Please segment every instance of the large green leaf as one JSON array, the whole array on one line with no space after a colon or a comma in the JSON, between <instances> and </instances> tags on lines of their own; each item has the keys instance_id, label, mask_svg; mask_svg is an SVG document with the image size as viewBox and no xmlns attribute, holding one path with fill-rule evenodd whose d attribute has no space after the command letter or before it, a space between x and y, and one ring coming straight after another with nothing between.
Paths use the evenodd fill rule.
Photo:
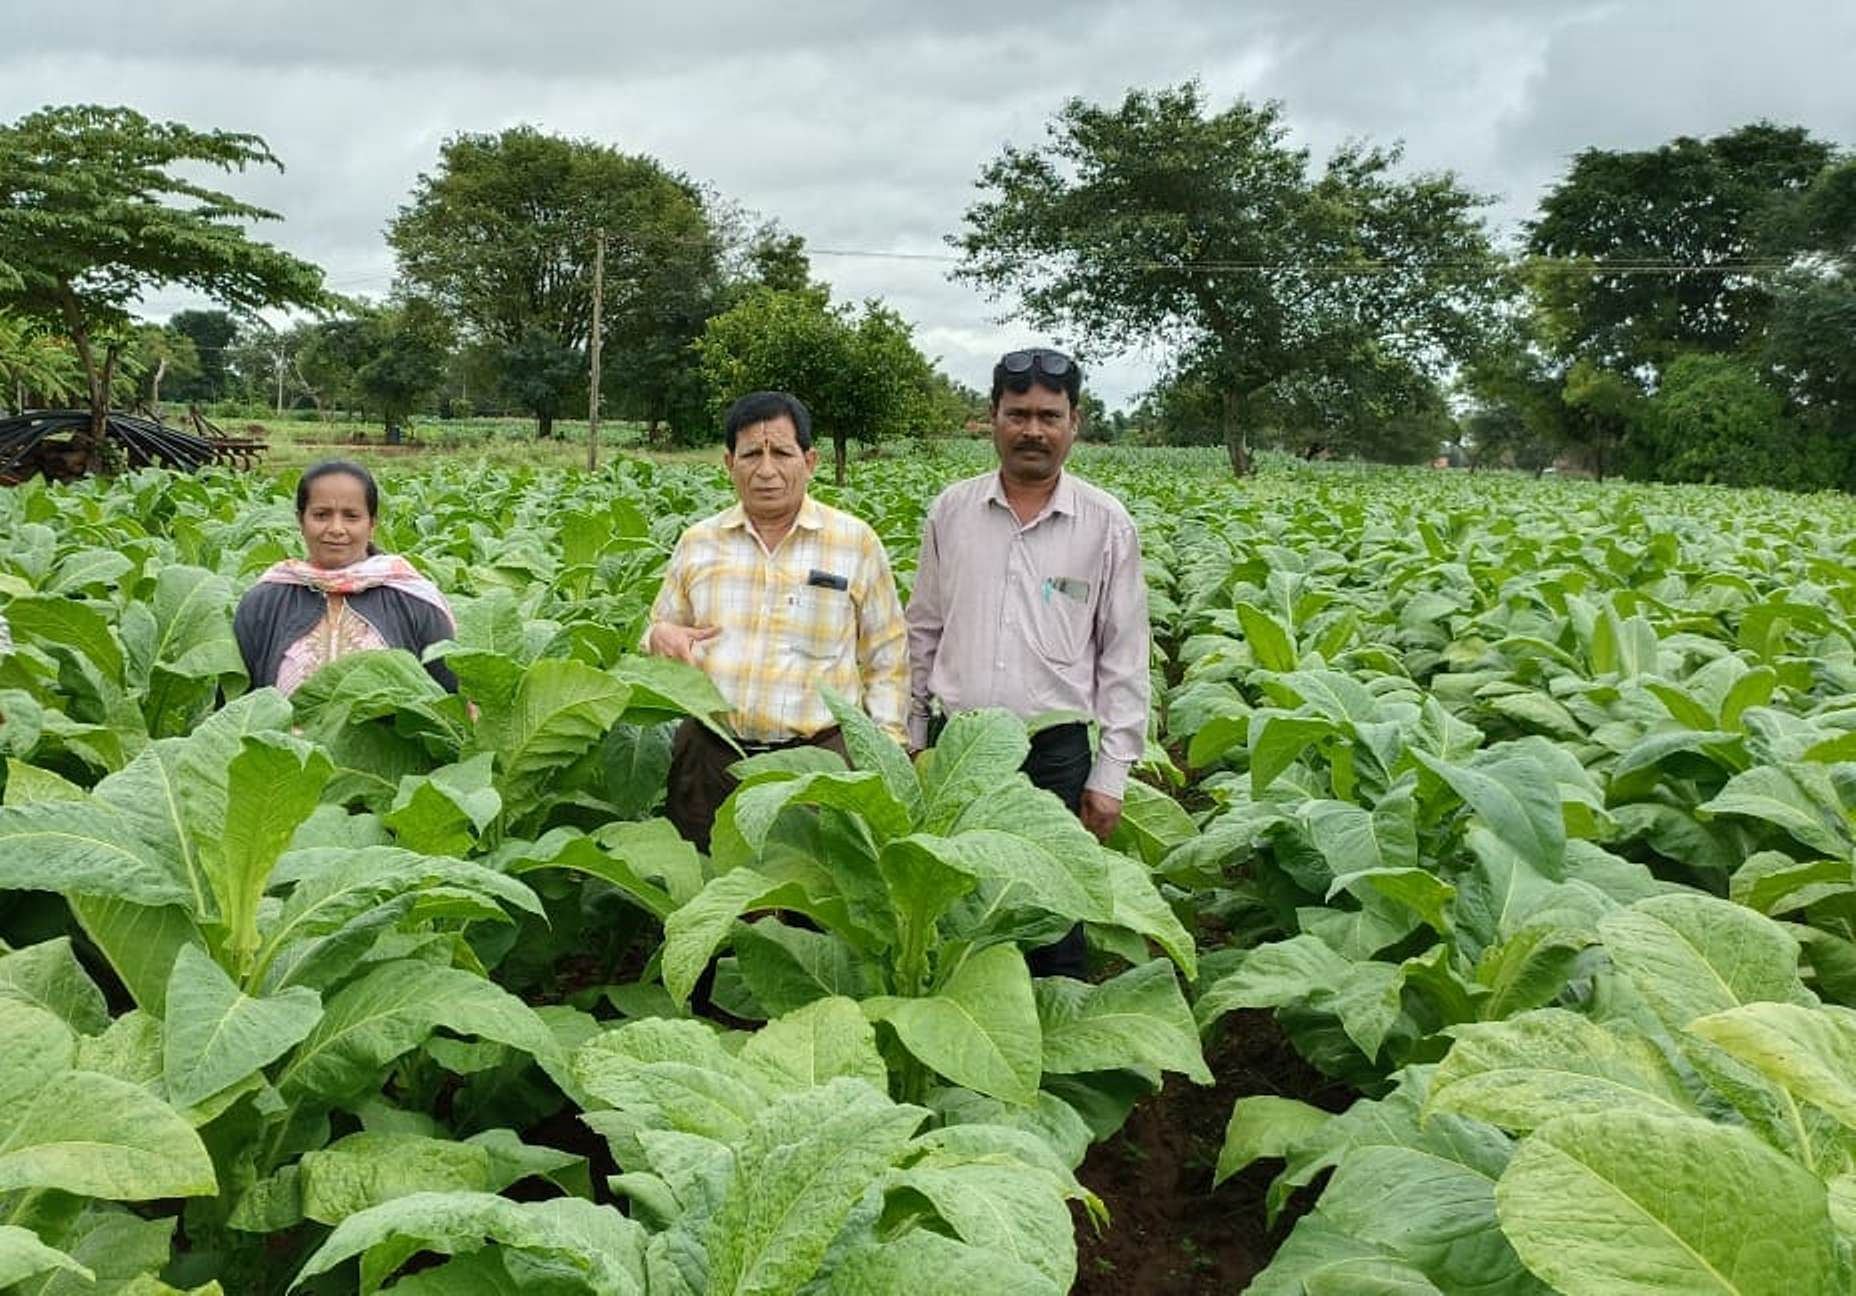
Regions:
<instances>
[{"instance_id":1,"label":"large green leaf","mask_svg":"<svg viewBox=\"0 0 1856 1296\"><path fill-rule=\"evenodd\" d=\"M880 1240L850 1254L832 1270L824 1290L828 1296L887 1296L904 1291L913 1296L970 1296L983 1291L989 1296L1057 1296L1066 1289L1053 1282L1045 1272L997 1251L973 1246L925 1229L913 1229L896 1238Z\"/></svg>"},{"instance_id":2,"label":"large green leaf","mask_svg":"<svg viewBox=\"0 0 1856 1296\"><path fill-rule=\"evenodd\" d=\"M0 1224L0 1289L5 1289L43 1273L60 1271L74 1273L88 1280L94 1277L94 1273L63 1252L46 1245L30 1230L11 1224Z\"/></svg>"},{"instance_id":3,"label":"large green leaf","mask_svg":"<svg viewBox=\"0 0 1856 1296\"><path fill-rule=\"evenodd\" d=\"M695 718L732 745L733 740L721 722L733 709L704 671L693 666L660 656L624 656L613 666L613 674L632 689L625 717L631 723L649 724L687 717Z\"/></svg>"},{"instance_id":4,"label":"large green leaf","mask_svg":"<svg viewBox=\"0 0 1856 1296\"><path fill-rule=\"evenodd\" d=\"M1279 672L1295 671L1298 661L1290 631L1267 611L1249 602L1238 601L1235 610L1254 664L1261 669Z\"/></svg>"},{"instance_id":5,"label":"large green leaf","mask_svg":"<svg viewBox=\"0 0 1856 1296\"><path fill-rule=\"evenodd\" d=\"M43 1008L63 1020L72 1030L81 1034L98 1034L109 1025L108 1009L102 993L78 961L69 938L61 937L0 956L0 996Z\"/></svg>"},{"instance_id":6,"label":"large green leaf","mask_svg":"<svg viewBox=\"0 0 1856 1296\"><path fill-rule=\"evenodd\" d=\"M1316 1223L1350 1239L1362 1254L1395 1259L1429 1279L1442 1292L1546 1293L1530 1280L1496 1220L1495 1182L1472 1165L1402 1145L1358 1147L1341 1161L1317 1205ZM1325 1256L1312 1263L1298 1263L1293 1246L1286 1246L1268 1270L1273 1280L1300 1277L1304 1282L1333 1262ZM1258 1292L1282 1291L1280 1286L1259 1281Z\"/></svg>"},{"instance_id":7,"label":"large green leaf","mask_svg":"<svg viewBox=\"0 0 1856 1296\"><path fill-rule=\"evenodd\" d=\"M558 1267L601 1296L645 1296L644 1230L614 1209L571 1198L519 1204L487 1193L455 1192L420 1192L387 1201L345 1218L299 1272L299 1283L356 1256L363 1256L360 1292L371 1296L402 1263L421 1251L467 1256L492 1243Z\"/></svg>"},{"instance_id":8,"label":"large green leaf","mask_svg":"<svg viewBox=\"0 0 1856 1296\"><path fill-rule=\"evenodd\" d=\"M1836 857L1848 858L1856 838L1826 766L1796 761L1785 766L1760 765L1734 776L1716 797L1697 808L1701 815L1737 815L1770 824L1816 852Z\"/></svg>"},{"instance_id":9,"label":"large green leaf","mask_svg":"<svg viewBox=\"0 0 1856 1296\"><path fill-rule=\"evenodd\" d=\"M124 657L121 645L112 631L109 621L92 605L63 597L47 595L29 596L11 599L6 610L14 632L20 642L33 642L79 654L106 680L120 687L124 682Z\"/></svg>"},{"instance_id":10,"label":"large green leaf","mask_svg":"<svg viewBox=\"0 0 1856 1296\"><path fill-rule=\"evenodd\" d=\"M1698 1116L1696 1105L1663 1054L1647 1040L1614 1033L1574 1013L1546 1008L1505 1021L1462 1025L1449 1029L1455 1041L1433 1078L1428 1110L1447 1110L1518 1132L1527 1132L1561 1115L1630 1110L1665 1116Z\"/></svg>"},{"instance_id":11,"label":"large green leaf","mask_svg":"<svg viewBox=\"0 0 1856 1296\"><path fill-rule=\"evenodd\" d=\"M204 945L206 939L187 910L179 905L151 906L97 896L72 896L68 902L85 933L104 955L139 1007L159 1015L164 1009L167 980L178 950L187 944Z\"/></svg>"},{"instance_id":12,"label":"large green leaf","mask_svg":"<svg viewBox=\"0 0 1856 1296\"><path fill-rule=\"evenodd\" d=\"M1161 894L1153 878L1140 863L1117 852L1102 852L1100 856L1108 875L1110 905L1107 923L1136 933L1152 940L1174 961L1189 981L1198 977L1198 958L1192 936L1179 917Z\"/></svg>"},{"instance_id":13,"label":"large green leaf","mask_svg":"<svg viewBox=\"0 0 1856 1296\"><path fill-rule=\"evenodd\" d=\"M921 821L925 806L921 782L906 752L876 725L865 712L831 690L822 688L821 695L840 727L847 751L855 769L876 771L881 775L893 798L906 809L911 824Z\"/></svg>"},{"instance_id":14,"label":"large green leaf","mask_svg":"<svg viewBox=\"0 0 1856 1296\"><path fill-rule=\"evenodd\" d=\"M844 998L821 998L774 1021L758 1031L741 1048L739 1060L773 1089L786 1091L817 1087L839 1077L861 1079L880 1092L887 1092L888 1072L876 1044L874 1029L854 1001Z\"/></svg>"},{"instance_id":15,"label":"large green leaf","mask_svg":"<svg viewBox=\"0 0 1856 1296\"><path fill-rule=\"evenodd\" d=\"M278 736L245 737L240 751L227 765L225 810L222 831L202 845L202 865L217 902L227 955L241 975L249 970L259 948L258 912L273 866L316 805L333 769L325 755L299 741Z\"/></svg>"},{"instance_id":16,"label":"large green leaf","mask_svg":"<svg viewBox=\"0 0 1856 1296\"><path fill-rule=\"evenodd\" d=\"M790 926L770 917L734 930L733 942L742 978L761 1006L777 1016L832 995L858 1000L875 991L877 971L858 956L850 946L837 936Z\"/></svg>"},{"instance_id":17,"label":"large green leaf","mask_svg":"<svg viewBox=\"0 0 1856 1296\"><path fill-rule=\"evenodd\" d=\"M1325 1126L1333 1114L1296 1099L1264 1094L1238 1098L1232 1109L1214 1176L1214 1186L1261 1158L1284 1158L1294 1146Z\"/></svg>"},{"instance_id":18,"label":"large green leaf","mask_svg":"<svg viewBox=\"0 0 1856 1296\"><path fill-rule=\"evenodd\" d=\"M1006 1163L998 1156L994 1162L941 1165L930 1162L895 1172L887 1183L891 1192L901 1189L919 1193L962 1241L1041 1272L1060 1291L1068 1291L1076 1276L1075 1226L1057 1181L1045 1170Z\"/></svg>"},{"instance_id":19,"label":"large green leaf","mask_svg":"<svg viewBox=\"0 0 1856 1296\"><path fill-rule=\"evenodd\" d=\"M1757 1002L1693 1020L1687 1028L1758 1071L1774 1084L1831 1114L1846 1126L1856 1128L1856 1012L1833 1006L1813 1008L1794 1003Z\"/></svg>"},{"instance_id":20,"label":"large green leaf","mask_svg":"<svg viewBox=\"0 0 1856 1296\"><path fill-rule=\"evenodd\" d=\"M1023 723L1007 711L987 709L959 713L950 718L932 750L921 759L923 810L917 826L928 832L944 832L970 803L992 794L1013 781L1030 750Z\"/></svg>"},{"instance_id":21,"label":"large green leaf","mask_svg":"<svg viewBox=\"0 0 1856 1296\"><path fill-rule=\"evenodd\" d=\"M1797 974L1798 944L1780 925L1741 906L1699 894L1656 896L1604 917L1599 926L1608 953L1671 1032L1681 1030L1698 1017L1757 1001L1808 1003L1813 1001Z\"/></svg>"},{"instance_id":22,"label":"large green leaf","mask_svg":"<svg viewBox=\"0 0 1856 1296\"><path fill-rule=\"evenodd\" d=\"M558 1048L548 1027L519 999L472 972L408 960L385 963L339 991L325 1003L323 1016L277 1076L277 1087L289 1097L311 1093L336 1102L352 1098L379 1084L384 1066L419 1044L438 1027L504 1044L538 1057L550 1057Z\"/></svg>"},{"instance_id":23,"label":"large green leaf","mask_svg":"<svg viewBox=\"0 0 1856 1296\"><path fill-rule=\"evenodd\" d=\"M1485 760L1473 766L1457 765L1437 759L1420 749L1412 749L1414 759L1442 779L1462 798L1492 835L1542 876L1557 879L1563 876L1566 833L1559 795L1553 773L1530 754L1515 754Z\"/></svg>"},{"instance_id":24,"label":"large green leaf","mask_svg":"<svg viewBox=\"0 0 1856 1296\"><path fill-rule=\"evenodd\" d=\"M1530 1270L1567 1296L1664 1296L1676 1292L1761 1296L1836 1290L1838 1265L1823 1182L1743 1129L1692 1119L1652 1116L1635 1110L1565 1116L1540 1127L1517 1151L1495 1192L1502 1228Z\"/></svg>"},{"instance_id":25,"label":"large green leaf","mask_svg":"<svg viewBox=\"0 0 1856 1296\"><path fill-rule=\"evenodd\" d=\"M1012 1103L1028 1104L1035 1100L1041 1074L1041 1033L1030 975L1021 952L1009 945L995 945L967 957L934 995L918 998L880 997L865 1001L863 1010L875 1020L890 1023L904 1047L922 1062L952 1082Z\"/></svg>"},{"instance_id":26,"label":"large green leaf","mask_svg":"<svg viewBox=\"0 0 1856 1296\"><path fill-rule=\"evenodd\" d=\"M66 1071L41 1084L30 1097L0 1105L0 1193L23 1189L54 1189L78 1195L123 1200L212 1195L218 1191L212 1163L196 1132L180 1114L138 1085L93 1072Z\"/></svg>"},{"instance_id":27,"label":"large green leaf","mask_svg":"<svg viewBox=\"0 0 1856 1296\"><path fill-rule=\"evenodd\" d=\"M1399 971L1393 965L1376 961L1350 962L1316 937L1304 935L1254 948L1244 954L1237 968L1206 987L1195 1005L1195 1014L1202 1030L1231 1009L1301 1007L1337 1017L1348 1038L1369 1058L1375 1057L1401 1012Z\"/></svg>"},{"instance_id":28,"label":"large green leaf","mask_svg":"<svg viewBox=\"0 0 1856 1296\"><path fill-rule=\"evenodd\" d=\"M612 674L570 659L542 659L529 666L515 690L505 740L497 753L501 769L501 793L510 816L518 818L535 808L543 798L545 784L552 773L580 758L600 741L625 710L631 696L631 687Z\"/></svg>"},{"instance_id":29,"label":"large green leaf","mask_svg":"<svg viewBox=\"0 0 1856 1296\"><path fill-rule=\"evenodd\" d=\"M337 1224L352 1215L384 1202L421 1192L476 1192L490 1189L491 1159L488 1150L470 1143L400 1133L364 1132L347 1136L324 1148L305 1153L299 1164L303 1215L326 1224Z\"/></svg>"},{"instance_id":30,"label":"large green leaf","mask_svg":"<svg viewBox=\"0 0 1856 1296\"><path fill-rule=\"evenodd\" d=\"M266 992L288 985L329 986L347 975L384 930L419 914L421 903L467 896L485 903L494 902L539 915L542 901L522 882L482 865L440 856L426 856L394 847L367 845L351 847L317 847L290 851L279 862L274 878L294 880L294 887L277 915L266 923L253 981Z\"/></svg>"},{"instance_id":31,"label":"large green leaf","mask_svg":"<svg viewBox=\"0 0 1856 1296\"><path fill-rule=\"evenodd\" d=\"M913 823L908 810L891 792L888 784L880 774L866 771L844 772L813 772L796 777L748 784L731 795L734 828L751 853L759 856L780 813L794 806L817 806L843 810L860 816L875 834L879 843L907 833Z\"/></svg>"},{"instance_id":32,"label":"large green leaf","mask_svg":"<svg viewBox=\"0 0 1856 1296\"><path fill-rule=\"evenodd\" d=\"M1110 1070L1120 1067L1146 1067L1182 1073L1201 1085L1213 1082L1203 1059L1192 1013L1179 989L1171 963L1156 959L1098 985L1057 977L1041 979L1034 987L1043 1040L1043 1069L1050 1072L1069 1073Z\"/></svg>"},{"instance_id":33,"label":"large green leaf","mask_svg":"<svg viewBox=\"0 0 1856 1296\"><path fill-rule=\"evenodd\" d=\"M662 961L665 986L678 1003L686 1001L707 963L728 935L741 913L758 908L790 908L802 911L813 909L808 897L793 884L780 883L745 868L737 868L710 881L700 893L665 919L665 939Z\"/></svg>"},{"instance_id":34,"label":"large green leaf","mask_svg":"<svg viewBox=\"0 0 1856 1296\"><path fill-rule=\"evenodd\" d=\"M1331 720L1317 716L1292 715L1277 711L1261 711L1250 717L1247 732L1250 767L1250 792L1253 797L1261 797L1276 779L1298 760L1310 746L1339 732Z\"/></svg>"},{"instance_id":35,"label":"large green leaf","mask_svg":"<svg viewBox=\"0 0 1856 1296\"><path fill-rule=\"evenodd\" d=\"M426 854L466 855L476 839L495 819L502 809L502 798L492 785L493 753L484 752L461 762L434 770L430 774L403 779L392 806L381 820L403 847Z\"/></svg>"},{"instance_id":36,"label":"large green leaf","mask_svg":"<svg viewBox=\"0 0 1856 1296\"><path fill-rule=\"evenodd\" d=\"M320 997L312 990L298 986L264 998L250 998L200 949L189 944L179 950L165 996L166 1016L163 1078L170 1101L183 1108L193 1106L273 1062L306 1037L322 1015Z\"/></svg>"},{"instance_id":37,"label":"large green leaf","mask_svg":"<svg viewBox=\"0 0 1856 1296\"><path fill-rule=\"evenodd\" d=\"M739 1296L796 1291L815 1274L829 1247L858 1201L901 1152L927 1113L919 1108L894 1104L860 1081L840 1077L822 1087L795 1094L767 1109L753 1124L737 1153L738 1168L708 1236L711 1296Z\"/></svg>"}]
</instances>

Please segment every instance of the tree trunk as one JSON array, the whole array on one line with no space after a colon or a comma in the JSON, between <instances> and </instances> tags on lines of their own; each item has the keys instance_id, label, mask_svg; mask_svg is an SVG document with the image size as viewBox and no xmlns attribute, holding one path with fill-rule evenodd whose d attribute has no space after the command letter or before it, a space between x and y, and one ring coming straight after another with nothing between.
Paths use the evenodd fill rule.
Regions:
<instances>
[{"instance_id":1,"label":"tree trunk","mask_svg":"<svg viewBox=\"0 0 1856 1296\"><path fill-rule=\"evenodd\" d=\"M68 283L59 283L59 299L66 326L84 369L88 392L91 421L88 431L78 442L83 453L85 472L94 472L100 465L109 409L109 393L107 383L100 375L86 322L74 291Z\"/></svg>"},{"instance_id":2,"label":"tree trunk","mask_svg":"<svg viewBox=\"0 0 1856 1296\"><path fill-rule=\"evenodd\" d=\"M1242 477L1251 473L1251 460L1247 434L1239 415L1239 399L1237 393L1227 392L1222 395L1222 418L1224 438L1232 471L1235 476Z\"/></svg>"},{"instance_id":3,"label":"tree trunk","mask_svg":"<svg viewBox=\"0 0 1856 1296\"><path fill-rule=\"evenodd\" d=\"M159 361L152 380L150 404L157 417L159 416L160 394L160 387L169 361L163 356Z\"/></svg>"},{"instance_id":4,"label":"tree trunk","mask_svg":"<svg viewBox=\"0 0 1856 1296\"><path fill-rule=\"evenodd\" d=\"M834 462L835 484L841 488L846 484L847 440L843 435L834 435Z\"/></svg>"},{"instance_id":5,"label":"tree trunk","mask_svg":"<svg viewBox=\"0 0 1856 1296\"><path fill-rule=\"evenodd\" d=\"M554 415L550 412L545 413L538 413L537 418L538 429L537 436L539 440L547 440L552 439L554 435L553 429Z\"/></svg>"}]
</instances>

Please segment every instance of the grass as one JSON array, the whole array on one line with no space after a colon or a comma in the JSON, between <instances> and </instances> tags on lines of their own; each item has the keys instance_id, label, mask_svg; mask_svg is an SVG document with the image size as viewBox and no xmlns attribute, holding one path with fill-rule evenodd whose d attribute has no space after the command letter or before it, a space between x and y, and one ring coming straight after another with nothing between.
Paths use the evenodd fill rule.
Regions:
<instances>
[{"instance_id":1,"label":"grass","mask_svg":"<svg viewBox=\"0 0 1856 1296\"><path fill-rule=\"evenodd\" d=\"M327 422L269 418L216 420L229 436L261 436L270 444L262 465L276 471L299 468L328 457L344 457L371 464L411 465L438 459L463 458L502 466L585 467L587 426L584 420L559 420L554 425L556 436L548 441L537 440L533 419L470 419L421 421L409 426L409 438L399 446L386 445L382 425L338 418ZM644 445L644 424L605 420L601 425L600 462L619 454L641 456L660 462L709 463L719 461L720 447L683 450L652 450Z\"/></svg>"}]
</instances>

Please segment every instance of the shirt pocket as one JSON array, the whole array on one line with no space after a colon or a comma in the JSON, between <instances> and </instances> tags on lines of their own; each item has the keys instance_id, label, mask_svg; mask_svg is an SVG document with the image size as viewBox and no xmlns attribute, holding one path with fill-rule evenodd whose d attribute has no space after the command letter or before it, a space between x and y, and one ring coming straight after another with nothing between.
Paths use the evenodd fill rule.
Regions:
<instances>
[{"instance_id":1,"label":"shirt pocket","mask_svg":"<svg viewBox=\"0 0 1856 1296\"><path fill-rule=\"evenodd\" d=\"M850 653L855 646L855 620L853 603L848 590L812 585L803 585L790 590L785 597L787 617L785 640L787 650L794 656L813 662L834 662Z\"/></svg>"},{"instance_id":2,"label":"shirt pocket","mask_svg":"<svg viewBox=\"0 0 1856 1296\"><path fill-rule=\"evenodd\" d=\"M1031 646L1040 657L1049 662L1067 665L1079 659L1087 649L1091 638L1094 615L1093 586L1088 582L1075 578L1051 577L1038 585L1028 621Z\"/></svg>"}]
</instances>

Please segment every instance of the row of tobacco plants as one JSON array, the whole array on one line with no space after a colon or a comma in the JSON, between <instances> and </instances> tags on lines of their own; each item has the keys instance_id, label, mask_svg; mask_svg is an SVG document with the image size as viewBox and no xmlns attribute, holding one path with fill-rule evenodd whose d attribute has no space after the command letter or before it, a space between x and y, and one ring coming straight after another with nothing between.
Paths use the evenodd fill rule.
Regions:
<instances>
[{"instance_id":1,"label":"row of tobacco plants","mask_svg":"<svg viewBox=\"0 0 1856 1296\"><path fill-rule=\"evenodd\" d=\"M1238 1009L1270 1012L1307 1061L1358 1094L1343 1112L1280 1093L1241 1097L1206 1188L1257 1161L1280 1163L1268 1209L1298 1213L1257 1293L1836 1293L1856 1276L1856 511L1846 499L1287 467L1235 487L1191 455L1095 454L1081 467L1125 497L1143 529L1156 642L1152 741L1112 850L1016 777L1025 729L1002 715L963 716L915 763L842 707L851 762L814 752L754 759L702 858L657 817L673 724L723 711L702 677L632 653L663 558L682 524L727 500L719 473L626 462L594 476L451 467L389 480L382 544L412 556L455 598L460 699L444 695L406 654L357 656L289 698L245 692L228 620L238 590L296 543L284 482L151 476L0 496L0 602L19 646L0 660L0 921L0 1291L652 1292L1063 1292L1076 1277L1075 1229L1115 1226L1072 1172L1169 1073L1209 1082L1202 1048ZM874 522L907 585L923 506L944 481L985 462L959 453L862 464L839 501ZM1031 977L1021 951L1084 922L1101 971L1093 982Z\"/></svg>"}]
</instances>

